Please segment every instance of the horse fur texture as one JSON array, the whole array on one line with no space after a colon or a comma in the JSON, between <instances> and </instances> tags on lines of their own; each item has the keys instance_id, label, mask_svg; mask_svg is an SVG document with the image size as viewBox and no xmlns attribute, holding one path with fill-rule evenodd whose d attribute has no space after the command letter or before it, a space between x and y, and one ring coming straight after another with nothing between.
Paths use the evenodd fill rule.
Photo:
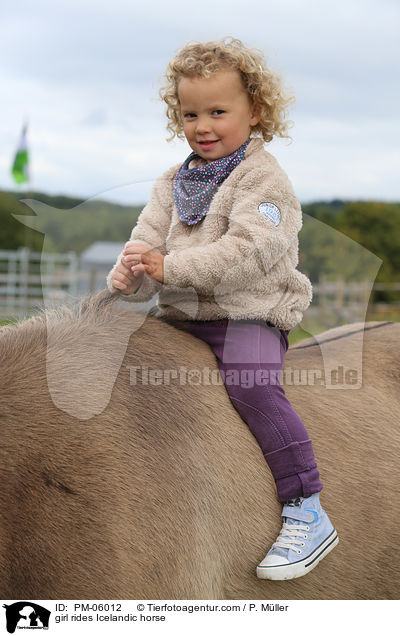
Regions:
<instances>
[{"instance_id":1,"label":"horse fur texture","mask_svg":"<svg viewBox=\"0 0 400 636\"><path fill-rule=\"evenodd\" d=\"M375 323L347 325L322 334L338 363L350 367L355 340L364 336L362 388L355 390L329 391L323 386L284 386L287 395L309 429L324 486L321 499L340 536L339 546L305 577L283 583L256 579L255 568L279 533L281 507L277 499L273 480L258 444L230 402L224 384L161 383L132 382L131 368L136 366L168 370L182 367L219 370L213 353L205 343L154 316L139 317L135 331L131 331L138 313L118 306L118 295L103 292L74 306L44 312L21 323L0 329L1 377L0 514L0 597L11 599L108 598L141 599L399 599L399 435L400 325ZM60 380L67 387L79 387L79 401L87 393L88 404L101 403L105 383L114 382L107 406L92 417L81 420L53 403L46 372L46 350L50 333ZM285 366L307 369L323 368L320 347L312 337L287 351ZM116 343L131 333L115 379L107 376Z\"/></svg>"}]
</instances>

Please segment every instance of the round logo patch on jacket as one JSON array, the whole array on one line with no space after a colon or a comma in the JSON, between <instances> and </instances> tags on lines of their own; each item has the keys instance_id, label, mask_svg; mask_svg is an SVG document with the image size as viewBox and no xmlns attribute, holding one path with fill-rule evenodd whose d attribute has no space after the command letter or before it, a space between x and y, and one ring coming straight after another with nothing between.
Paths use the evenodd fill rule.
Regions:
<instances>
[{"instance_id":1,"label":"round logo patch on jacket","mask_svg":"<svg viewBox=\"0 0 400 636\"><path fill-rule=\"evenodd\" d=\"M275 204L268 202L263 202L258 205L258 210L266 219L271 221L275 226L279 225L281 220L281 216L279 208Z\"/></svg>"}]
</instances>

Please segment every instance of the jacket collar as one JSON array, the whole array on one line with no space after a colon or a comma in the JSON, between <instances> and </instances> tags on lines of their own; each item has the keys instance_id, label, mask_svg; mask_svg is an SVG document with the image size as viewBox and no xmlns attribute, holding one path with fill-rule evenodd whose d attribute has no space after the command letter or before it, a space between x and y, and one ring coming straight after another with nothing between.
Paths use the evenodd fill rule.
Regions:
<instances>
[{"instance_id":1,"label":"jacket collar","mask_svg":"<svg viewBox=\"0 0 400 636\"><path fill-rule=\"evenodd\" d=\"M259 137L255 137L250 139L250 141L246 149L244 159L248 158L250 156L256 152L257 152L264 149L264 140Z\"/></svg>"}]
</instances>

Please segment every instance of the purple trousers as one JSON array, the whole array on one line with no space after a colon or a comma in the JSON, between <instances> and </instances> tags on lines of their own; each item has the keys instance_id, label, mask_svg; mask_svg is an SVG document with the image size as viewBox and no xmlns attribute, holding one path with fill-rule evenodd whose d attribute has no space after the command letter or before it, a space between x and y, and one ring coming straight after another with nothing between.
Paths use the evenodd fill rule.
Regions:
<instances>
[{"instance_id":1,"label":"purple trousers","mask_svg":"<svg viewBox=\"0 0 400 636\"><path fill-rule=\"evenodd\" d=\"M307 497L322 490L323 486L320 480L312 445L303 422L290 403L280 382L285 355L289 345L288 338L289 330L281 330L266 321L260 320L220 320L218 321L185 321L185 329L210 345L217 359L220 372L232 404L249 427L259 444L275 480L279 500L283 502L296 497Z\"/></svg>"}]
</instances>

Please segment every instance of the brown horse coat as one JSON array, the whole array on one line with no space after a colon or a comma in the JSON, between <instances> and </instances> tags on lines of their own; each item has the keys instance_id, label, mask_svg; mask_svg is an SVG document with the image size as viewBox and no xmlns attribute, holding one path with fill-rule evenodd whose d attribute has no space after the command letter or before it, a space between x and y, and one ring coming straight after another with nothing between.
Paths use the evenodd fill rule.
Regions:
<instances>
[{"instance_id":1,"label":"brown horse coat","mask_svg":"<svg viewBox=\"0 0 400 636\"><path fill-rule=\"evenodd\" d=\"M255 575L256 564L262 559L281 528L280 509L271 475L255 439L231 404L223 385L132 383L131 367L145 365L150 369L219 368L208 345L150 315L132 335L106 408L90 419L78 419L55 405L49 394L45 362L47 333L53 334L53 360L58 360L60 382L87 392L88 403L96 405L109 378L109 364L122 332L131 332L137 313L119 308L108 291L84 302L76 309L63 308L16 325L0 329L1 377L0 515L0 594L3 598L236 599L399 599L399 433L400 324L365 324L363 385L359 390L328 390L323 386L284 386L288 396L309 429L325 488L320 497L340 536L339 546L306 577L286 582L259 581ZM352 349L364 325L347 325L323 334L339 363L351 367ZM284 368L321 369L320 347L311 338L288 351Z\"/></svg>"}]
</instances>

